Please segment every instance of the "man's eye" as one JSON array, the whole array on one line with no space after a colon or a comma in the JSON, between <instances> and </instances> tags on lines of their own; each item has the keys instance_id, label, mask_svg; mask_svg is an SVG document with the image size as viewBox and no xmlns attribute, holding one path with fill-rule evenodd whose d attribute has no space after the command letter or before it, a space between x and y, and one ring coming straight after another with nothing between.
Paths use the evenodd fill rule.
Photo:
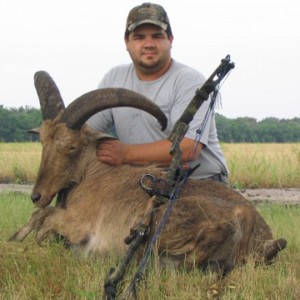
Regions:
<instances>
[{"instance_id":1,"label":"man's eye","mask_svg":"<svg viewBox=\"0 0 300 300\"><path fill-rule=\"evenodd\" d=\"M153 38L157 39L161 39L165 37L164 36L163 34L156 34L158 35L154 35Z\"/></svg>"},{"instance_id":2,"label":"man's eye","mask_svg":"<svg viewBox=\"0 0 300 300\"><path fill-rule=\"evenodd\" d=\"M140 40L143 39L143 36L138 35L134 36L135 41L136 40Z\"/></svg>"}]
</instances>

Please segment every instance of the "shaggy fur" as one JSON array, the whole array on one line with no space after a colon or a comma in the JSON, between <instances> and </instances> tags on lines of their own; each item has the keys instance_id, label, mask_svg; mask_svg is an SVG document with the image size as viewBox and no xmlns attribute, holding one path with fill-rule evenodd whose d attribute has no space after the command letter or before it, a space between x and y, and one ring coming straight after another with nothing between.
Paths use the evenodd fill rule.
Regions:
<instances>
[{"instance_id":1,"label":"shaggy fur","mask_svg":"<svg viewBox=\"0 0 300 300\"><path fill-rule=\"evenodd\" d=\"M112 250L123 255L127 249L124 239L135 225L142 219L149 196L139 186L140 176L146 173L162 176L161 169L155 166L137 167L127 165L113 166L97 162L95 154L97 144L104 135L85 126L78 130L70 130L58 117L54 120L48 120L43 123L39 132L43 149L40 170L31 196L39 208L33 215L30 221L13 236L11 240L22 240L33 230L37 232L37 241L40 242L52 233L63 235L71 246L87 255L102 255ZM240 263L244 263L249 255L257 253L257 258L269 262L287 244L284 239L274 240L269 226L251 204L241 195L224 184L210 180L190 180L186 184L158 240L156 249L162 265L176 267L182 266L191 267L195 265L203 269L209 268L216 271L227 272ZM56 207L48 206L55 195L64 189L68 189L64 200ZM152 235L166 205L161 205L153 218L150 235Z\"/></svg>"},{"instance_id":2,"label":"shaggy fur","mask_svg":"<svg viewBox=\"0 0 300 300\"><path fill-rule=\"evenodd\" d=\"M91 115L109 107L129 106L144 110L156 117L164 129L167 120L162 111L150 100L134 92L123 89L106 89L92 91L78 98L66 108L54 82L47 72L41 71L35 74L35 83L41 106L44 121L40 128L31 131L39 134L42 145L42 157L38 175L31 196L32 200L39 209L34 213L28 223L12 236L11 240L21 241L32 231L37 232L37 241L42 242L48 235L57 234L63 236L71 247L87 255L101 255L112 251L124 254L128 247L123 241L142 219L148 206L149 195L144 192L139 185L140 176L147 173L163 178L162 170L155 166L137 167L126 165L112 166L98 162L95 154L97 146L101 139L110 137L87 127L84 123ZM224 184L209 180L188 180L183 189L157 242L156 251L163 266L171 267L191 266L227 273L238 264L244 263L249 255L254 255L268 264L287 243L285 239L273 240L270 228L252 205L238 193ZM162 204L153 216L149 236L152 236L166 206ZM48 206L56 195L59 195L56 207ZM143 243L139 250L139 257L145 245Z\"/></svg>"}]
</instances>

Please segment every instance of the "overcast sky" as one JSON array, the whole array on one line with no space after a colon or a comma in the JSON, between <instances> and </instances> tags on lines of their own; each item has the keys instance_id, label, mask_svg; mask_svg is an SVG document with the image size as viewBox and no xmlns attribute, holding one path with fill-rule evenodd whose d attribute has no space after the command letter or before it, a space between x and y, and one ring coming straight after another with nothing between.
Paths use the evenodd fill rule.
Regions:
<instances>
[{"instance_id":1,"label":"overcast sky","mask_svg":"<svg viewBox=\"0 0 300 300\"><path fill-rule=\"evenodd\" d=\"M217 112L229 118L251 116L259 120L268 117L287 118L300 117L299 75L300 65L300 0L212 0L208 1L196 0L175 1L171 0L155 1L164 6L168 13L173 30L174 38L172 53L174 59L198 69L207 77L211 74L225 56L229 53L236 66L222 86L222 106ZM0 0L0 104L9 107L31 106L39 108L39 104L33 83L33 76L36 71L43 70L48 71L59 87L64 100L67 105L81 95L96 88L103 75L114 65L130 62L123 40L126 18L131 8L144 2L141 1L109 0L47 0Z\"/></svg>"}]
</instances>

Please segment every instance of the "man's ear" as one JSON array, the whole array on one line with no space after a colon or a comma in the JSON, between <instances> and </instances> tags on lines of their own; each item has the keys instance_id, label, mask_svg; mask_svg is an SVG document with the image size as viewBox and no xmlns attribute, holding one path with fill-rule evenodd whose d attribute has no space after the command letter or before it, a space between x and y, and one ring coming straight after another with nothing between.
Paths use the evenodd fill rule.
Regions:
<instances>
[{"instance_id":1,"label":"man's ear","mask_svg":"<svg viewBox=\"0 0 300 300\"><path fill-rule=\"evenodd\" d=\"M130 38L126 37L124 38L125 48L126 46L126 51L128 51L128 47L127 47L129 39Z\"/></svg>"}]
</instances>

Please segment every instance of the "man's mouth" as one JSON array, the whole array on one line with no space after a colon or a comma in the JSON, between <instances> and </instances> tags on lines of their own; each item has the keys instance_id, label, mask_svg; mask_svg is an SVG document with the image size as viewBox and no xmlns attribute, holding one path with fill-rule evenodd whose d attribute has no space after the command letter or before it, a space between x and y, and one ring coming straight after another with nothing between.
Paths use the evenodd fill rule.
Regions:
<instances>
[{"instance_id":1,"label":"man's mouth","mask_svg":"<svg viewBox=\"0 0 300 300\"><path fill-rule=\"evenodd\" d=\"M143 55L146 56L153 56L157 54L154 52L144 52Z\"/></svg>"}]
</instances>

